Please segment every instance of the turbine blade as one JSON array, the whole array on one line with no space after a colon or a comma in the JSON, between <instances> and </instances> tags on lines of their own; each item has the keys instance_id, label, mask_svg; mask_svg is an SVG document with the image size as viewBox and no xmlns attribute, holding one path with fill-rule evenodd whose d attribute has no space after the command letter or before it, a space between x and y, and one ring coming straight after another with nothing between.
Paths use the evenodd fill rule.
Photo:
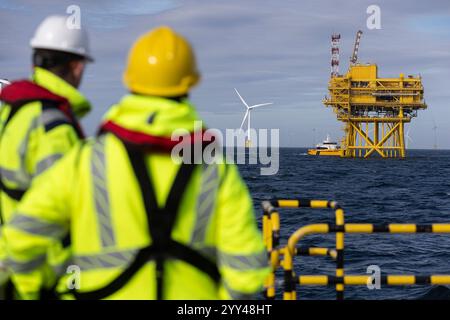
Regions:
<instances>
[{"instance_id":1,"label":"turbine blade","mask_svg":"<svg viewBox=\"0 0 450 320\"><path fill-rule=\"evenodd\" d=\"M264 104L259 104L250 106L249 108L251 109L264 106L268 105L272 105L274 103L262 103Z\"/></svg>"},{"instance_id":2,"label":"turbine blade","mask_svg":"<svg viewBox=\"0 0 450 320\"><path fill-rule=\"evenodd\" d=\"M236 92L240 99L247 108L248 110L249 106L248 105L239 93L237 89L235 88L234 88Z\"/></svg>"},{"instance_id":3,"label":"turbine blade","mask_svg":"<svg viewBox=\"0 0 450 320\"><path fill-rule=\"evenodd\" d=\"M411 127L409 127L406 133L406 138L410 140L412 143L413 139L410 137L409 133L411 129Z\"/></svg>"},{"instance_id":4,"label":"turbine blade","mask_svg":"<svg viewBox=\"0 0 450 320\"><path fill-rule=\"evenodd\" d=\"M248 108L245 114L241 124L240 128L241 130L247 117L249 112Z\"/></svg>"}]
</instances>

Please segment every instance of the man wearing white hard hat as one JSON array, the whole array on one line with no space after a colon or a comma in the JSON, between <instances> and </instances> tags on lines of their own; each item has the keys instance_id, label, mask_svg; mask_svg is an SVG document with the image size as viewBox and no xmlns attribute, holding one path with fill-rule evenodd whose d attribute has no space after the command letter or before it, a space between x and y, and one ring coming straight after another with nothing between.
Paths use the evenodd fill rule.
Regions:
<instances>
[{"instance_id":1,"label":"man wearing white hard hat","mask_svg":"<svg viewBox=\"0 0 450 320\"><path fill-rule=\"evenodd\" d=\"M90 103L78 90L86 63L93 60L90 54L87 34L84 28L72 28L68 25L66 16L48 16L38 27L31 41L33 72L31 80L14 81L1 90L0 99L3 104L0 110L0 225L13 219L25 226L29 232L38 234L44 232L51 235L53 231L44 225L29 218L25 219L15 209L34 179L50 167L79 141L85 137L78 120L91 110ZM47 271L56 278L61 273L68 254L69 241L59 242L55 241L55 248L53 254L40 256L36 261L25 263L18 259L14 259L7 255L4 244L7 239L2 238L0 228L0 283L3 278L3 293L0 292L0 298L12 298L14 279L21 277L26 279L31 276L29 271L38 264L48 261L52 268ZM13 267L15 271L11 281L7 275L8 270ZM22 292L27 292L26 288L20 288Z\"/></svg>"}]
</instances>

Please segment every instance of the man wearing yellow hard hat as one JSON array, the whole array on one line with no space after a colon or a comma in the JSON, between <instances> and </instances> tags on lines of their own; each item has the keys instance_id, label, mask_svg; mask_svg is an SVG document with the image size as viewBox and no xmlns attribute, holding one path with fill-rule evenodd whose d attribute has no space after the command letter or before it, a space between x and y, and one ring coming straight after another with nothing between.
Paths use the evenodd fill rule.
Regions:
<instances>
[{"instance_id":1,"label":"man wearing yellow hard hat","mask_svg":"<svg viewBox=\"0 0 450 320\"><path fill-rule=\"evenodd\" d=\"M246 299L254 297L262 288L263 282L269 271L266 254L257 226L249 193L235 165L178 163L171 158L170 151L174 145L171 136L176 129L185 129L195 138L195 122L201 120L187 98L189 92L199 79L194 53L189 43L181 36L168 27L159 27L139 38L130 51L124 77L124 83L130 92L106 114L96 139L79 146L36 181L18 208L21 217L46 226L55 231L52 235L35 234L13 219L4 229L10 244L9 251L15 257L32 261L38 253L46 252L53 240L70 234L72 246L72 265L79 268L79 285L68 289L61 285L57 289L61 298L93 299ZM40 291L47 280L44 266L37 266L33 273L36 277L32 284L28 283L27 293ZM60 285L68 282L62 279Z\"/></svg>"}]
</instances>

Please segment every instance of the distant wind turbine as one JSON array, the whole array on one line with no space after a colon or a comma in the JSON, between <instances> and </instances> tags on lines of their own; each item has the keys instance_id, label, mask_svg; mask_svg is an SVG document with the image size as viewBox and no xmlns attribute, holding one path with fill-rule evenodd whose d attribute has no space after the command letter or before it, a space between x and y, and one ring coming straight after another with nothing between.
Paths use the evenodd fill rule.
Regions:
<instances>
[{"instance_id":1,"label":"distant wind turbine","mask_svg":"<svg viewBox=\"0 0 450 320\"><path fill-rule=\"evenodd\" d=\"M435 123L432 129L434 130L434 144L433 148L436 149L438 149L437 142L437 129L438 127L436 125Z\"/></svg>"},{"instance_id":2,"label":"distant wind turbine","mask_svg":"<svg viewBox=\"0 0 450 320\"><path fill-rule=\"evenodd\" d=\"M246 142L246 146L249 147L251 146L251 110L255 108L274 104L272 103L266 103L249 106L240 94L236 88L234 89L242 102L245 106L246 107L246 111L241 124L240 128L242 129L246 119L247 119L247 131Z\"/></svg>"},{"instance_id":3,"label":"distant wind turbine","mask_svg":"<svg viewBox=\"0 0 450 320\"><path fill-rule=\"evenodd\" d=\"M437 149L438 148L437 143L437 128L439 127L437 127L432 111L431 113L431 117L433 124L432 130L434 131L434 142L433 149Z\"/></svg>"},{"instance_id":4,"label":"distant wind turbine","mask_svg":"<svg viewBox=\"0 0 450 320\"><path fill-rule=\"evenodd\" d=\"M408 149L409 141L412 142L413 142L413 140L410 136L409 134L411 127L410 125L407 131L405 136L406 138L405 145L406 149Z\"/></svg>"}]
</instances>

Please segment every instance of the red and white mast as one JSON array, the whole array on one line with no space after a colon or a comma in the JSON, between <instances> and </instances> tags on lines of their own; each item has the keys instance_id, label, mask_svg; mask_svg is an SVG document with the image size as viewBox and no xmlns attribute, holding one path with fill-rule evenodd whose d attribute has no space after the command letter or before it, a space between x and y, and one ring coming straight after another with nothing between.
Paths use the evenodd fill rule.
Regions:
<instances>
[{"instance_id":1,"label":"red and white mast","mask_svg":"<svg viewBox=\"0 0 450 320\"><path fill-rule=\"evenodd\" d=\"M331 77L334 77L339 75L339 48L340 34L332 34L331 39Z\"/></svg>"}]
</instances>

